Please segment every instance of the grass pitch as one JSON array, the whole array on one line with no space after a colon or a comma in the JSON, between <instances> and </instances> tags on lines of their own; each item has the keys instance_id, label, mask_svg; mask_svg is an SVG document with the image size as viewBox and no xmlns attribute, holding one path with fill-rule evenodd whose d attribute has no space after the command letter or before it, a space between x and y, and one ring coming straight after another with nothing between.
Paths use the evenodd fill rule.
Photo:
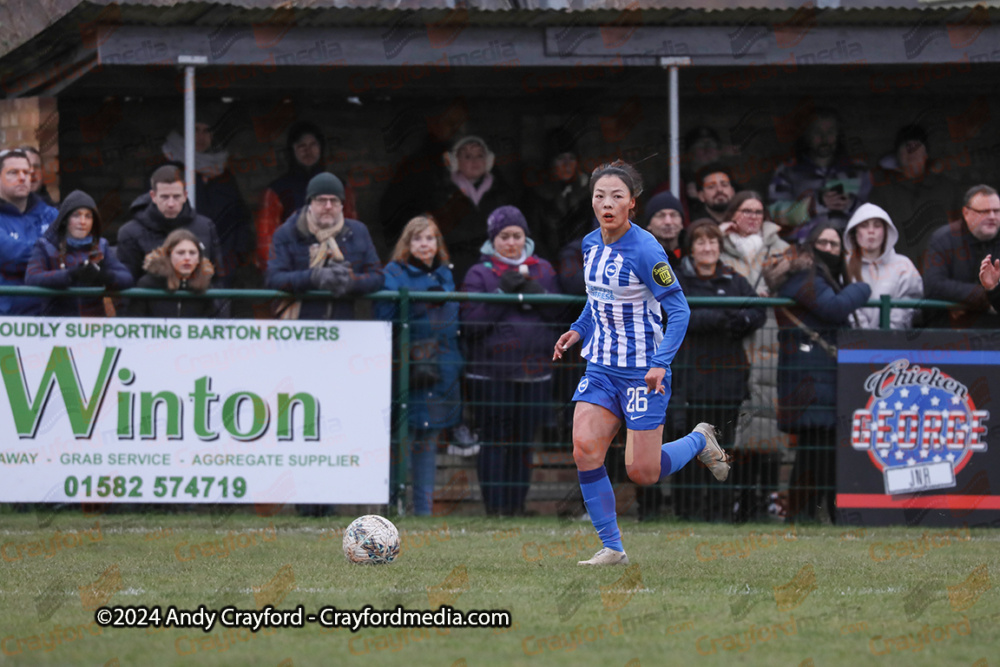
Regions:
<instances>
[{"instance_id":1,"label":"grass pitch","mask_svg":"<svg viewBox=\"0 0 1000 667\"><path fill-rule=\"evenodd\" d=\"M511 665L727 665L996 665L1000 659L1000 591L993 585L1000 573L1000 530L888 529L770 524L736 526L621 520L630 568L583 569L575 561L588 557L599 547L591 524L550 519L494 520L452 517L396 520L403 536L402 554L391 566L367 567L348 564L341 551L341 532L354 516L308 519L290 516L110 514L87 516L77 510L55 514L0 514L0 665L429 665L463 667ZM514 624L508 629L329 629L313 624L301 629L231 630L98 628L92 610L101 604L256 609L270 603L287 610L303 604L308 614L324 606L429 609L445 603L461 610L510 610Z\"/></svg>"}]
</instances>

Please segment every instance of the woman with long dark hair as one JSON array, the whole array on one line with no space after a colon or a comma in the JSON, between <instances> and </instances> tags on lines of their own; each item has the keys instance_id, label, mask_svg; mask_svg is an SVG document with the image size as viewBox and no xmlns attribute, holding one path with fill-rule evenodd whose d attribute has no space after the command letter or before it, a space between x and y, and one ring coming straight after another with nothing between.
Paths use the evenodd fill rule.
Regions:
<instances>
[{"instance_id":1,"label":"woman with long dark hair","mask_svg":"<svg viewBox=\"0 0 1000 667\"><path fill-rule=\"evenodd\" d=\"M835 520L834 495L836 430L837 330L847 327L852 313L868 301L871 294L871 287L863 282L850 283L846 275L845 253L839 232L831 222L815 225L804 244L789 250L784 259L765 270L765 278L776 296L794 299L797 305L778 309L779 340L778 389L778 421L780 430L797 436L796 453L791 482L789 516L799 520L816 520L819 502L824 499L831 520Z\"/></svg>"},{"instance_id":2,"label":"woman with long dark hair","mask_svg":"<svg viewBox=\"0 0 1000 667\"><path fill-rule=\"evenodd\" d=\"M642 188L642 178L632 165L618 161L597 167L591 177L592 207L601 227L585 237L582 246L588 299L578 320L557 340L552 359L558 359L577 342L583 341L582 355L589 363L574 395L573 452L587 512L604 546L592 558L578 563L585 566L629 564L618 526L613 489L605 465L608 449L624 422L627 428L625 459L628 476L639 485L653 485L698 457L720 482L729 475L728 457L717 442L715 428L706 422L696 425L691 433L664 445L663 428L671 392L670 366L687 330L690 309L664 250L653 235L630 221ZM666 331L662 326L666 312Z\"/></svg>"}]
</instances>

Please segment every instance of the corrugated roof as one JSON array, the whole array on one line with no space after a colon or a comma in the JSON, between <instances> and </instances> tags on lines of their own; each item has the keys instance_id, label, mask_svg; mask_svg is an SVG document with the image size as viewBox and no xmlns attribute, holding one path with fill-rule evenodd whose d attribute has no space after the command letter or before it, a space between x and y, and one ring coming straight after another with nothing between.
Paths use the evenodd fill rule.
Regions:
<instances>
[{"instance_id":1,"label":"corrugated roof","mask_svg":"<svg viewBox=\"0 0 1000 667\"><path fill-rule=\"evenodd\" d=\"M293 23L296 27L373 27L460 21L470 27L547 27L601 25L686 27L791 23L806 21L816 26L929 25L955 20L958 4L908 0L852 0L849 7L837 0L821 0L817 3L770 0L702 0L696 8L691 0L417 0L287 0L275 8L273 0L232 0L228 2L183 2L172 0L84 0L10 0L0 7L0 48L17 40L21 45L0 58L0 77L21 76L36 69L62 67L58 63L94 40L93 25L104 24L147 26L232 26ZM989 8L978 9L980 21L1000 23L1000 0L991 0Z\"/></svg>"}]
</instances>

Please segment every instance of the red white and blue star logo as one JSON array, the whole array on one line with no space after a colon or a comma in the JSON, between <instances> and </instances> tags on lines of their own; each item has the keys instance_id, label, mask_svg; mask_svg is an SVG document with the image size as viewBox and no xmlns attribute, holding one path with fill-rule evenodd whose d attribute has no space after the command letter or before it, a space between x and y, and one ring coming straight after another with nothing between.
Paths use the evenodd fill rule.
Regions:
<instances>
[{"instance_id":1,"label":"red white and blue star logo","mask_svg":"<svg viewBox=\"0 0 1000 667\"><path fill-rule=\"evenodd\" d=\"M986 439L989 411L977 409L966 386L935 367L929 368L913 365L906 359L897 359L867 378L864 386L870 397L865 408L855 410L852 417L851 444L855 450L867 450L872 463L884 473L887 493L893 494L956 486L955 476L968 462L975 453L987 451Z\"/></svg>"}]
</instances>

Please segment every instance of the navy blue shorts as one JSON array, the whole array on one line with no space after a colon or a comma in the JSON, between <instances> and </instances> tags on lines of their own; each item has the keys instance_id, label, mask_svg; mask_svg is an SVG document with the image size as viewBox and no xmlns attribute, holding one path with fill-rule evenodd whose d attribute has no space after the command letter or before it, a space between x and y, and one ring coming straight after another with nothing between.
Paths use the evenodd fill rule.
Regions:
<instances>
[{"instance_id":1,"label":"navy blue shorts","mask_svg":"<svg viewBox=\"0 0 1000 667\"><path fill-rule=\"evenodd\" d=\"M664 423L671 392L670 387L671 373L669 368L663 379L665 394L649 393L644 378L624 378L599 371L590 366L579 383L572 400L590 403L606 408L619 418L624 420L628 429L642 431L655 429Z\"/></svg>"}]
</instances>

